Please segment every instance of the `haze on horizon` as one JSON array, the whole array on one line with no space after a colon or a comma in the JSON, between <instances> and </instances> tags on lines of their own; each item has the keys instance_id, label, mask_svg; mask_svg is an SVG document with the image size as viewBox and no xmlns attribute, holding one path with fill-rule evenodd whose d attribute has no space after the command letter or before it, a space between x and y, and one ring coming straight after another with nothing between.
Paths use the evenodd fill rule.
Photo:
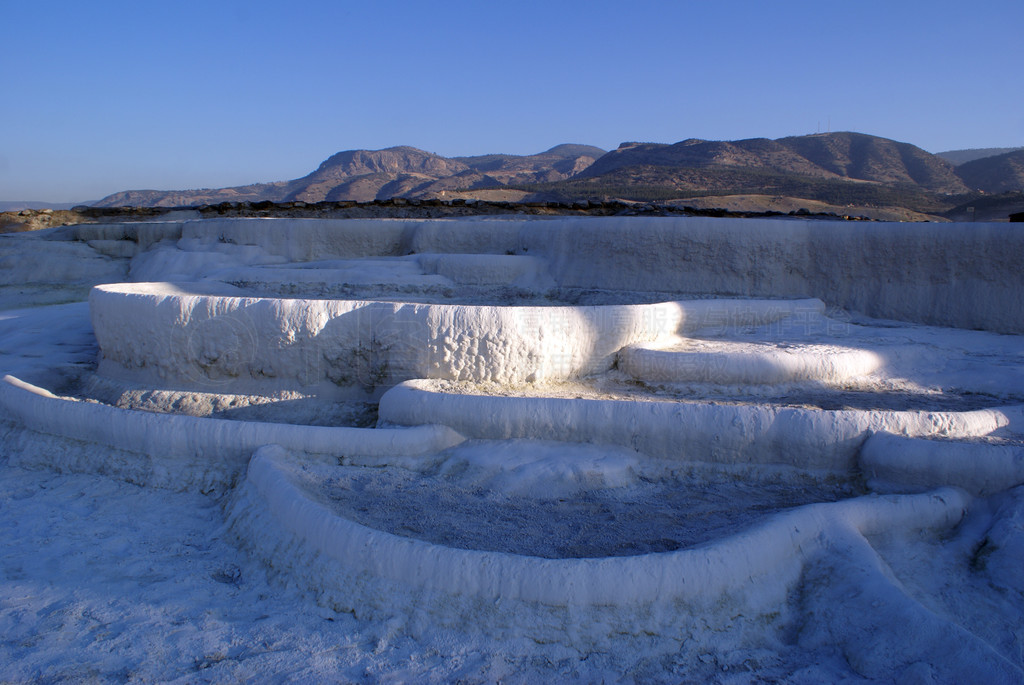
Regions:
<instances>
[{"instance_id":1,"label":"haze on horizon","mask_svg":"<svg viewBox=\"0 0 1024 685\"><path fill-rule=\"evenodd\" d=\"M1024 145L1024 94L1018 86L1024 48L1015 33L1024 20L1024 5L1017 0L994 0L981 6L955 2L857 3L698 3L526 2L492 7L469 2L419 3L304 2L286 6L259 1L233 6L185 1L172 4L39 2L3 4L0 17L8 28L0 79L9 102L0 111L0 200L86 202L120 190L218 187L297 178L339 150L411 145L447 156L495 153L531 154L568 141L612 149L625 139L669 143L692 137L709 139L772 138L831 130L858 131L911 143L930 151Z\"/></svg>"}]
</instances>

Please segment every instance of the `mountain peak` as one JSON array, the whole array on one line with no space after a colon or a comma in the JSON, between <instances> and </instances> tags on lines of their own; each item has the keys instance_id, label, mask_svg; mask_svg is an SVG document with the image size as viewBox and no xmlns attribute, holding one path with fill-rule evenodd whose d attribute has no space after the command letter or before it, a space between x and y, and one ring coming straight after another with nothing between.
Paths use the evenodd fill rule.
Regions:
<instances>
[{"instance_id":1,"label":"mountain peak","mask_svg":"<svg viewBox=\"0 0 1024 685\"><path fill-rule=\"evenodd\" d=\"M411 146L395 146L378 150L357 149L339 152L326 159L318 168L316 173L333 169L343 169L345 173L350 175L364 173L393 173L401 169L406 171L418 168L431 169L443 167L449 162L446 158Z\"/></svg>"},{"instance_id":2,"label":"mountain peak","mask_svg":"<svg viewBox=\"0 0 1024 685\"><path fill-rule=\"evenodd\" d=\"M598 147L582 144L559 144L539 154L550 156L557 156L565 158L590 157L596 159L604 155L606 151Z\"/></svg>"}]
</instances>

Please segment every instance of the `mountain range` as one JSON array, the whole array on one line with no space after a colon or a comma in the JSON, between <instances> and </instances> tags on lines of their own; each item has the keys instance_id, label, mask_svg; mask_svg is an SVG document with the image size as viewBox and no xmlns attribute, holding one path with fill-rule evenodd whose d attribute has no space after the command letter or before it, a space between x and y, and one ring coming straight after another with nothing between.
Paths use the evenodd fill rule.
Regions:
<instances>
[{"instance_id":1,"label":"mountain range","mask_svg":"<svg viewBox=\"0 0 1024 685\"><path fill-rule=\"evenodd\" d=\"M908 143L859 133L837 132L774 139L758 138L733 141L684 140L675 144L625 143L610 152L588 145L564 144L534 155L489 155L448 158L405 145L381 150L349 150L332 155L310 174L294 180L219 189L170 191L134 190L112 194L95 204L101 207L126 206L176 207L246 201L307 202L352 200L361 202L394 198L461 198L535 200L623 199L645 201L683 201L690 198L781 197L811 201L832 207L898 207L924 214L938 214L982 194L1018 192L1024 189L1024 149L1019 148L955 165L943 156L982 151L953 151L936 156Z\"/></svg>"},{"instance_id":2,"label":"mountain range","mask_svg":"<svg viewBox=\"0 0 1024 685\"><path fill-rule=\"evenodd\" d=\"M295 180L227 188L177 191L133 190L113 194L100 200L95 206L188 206L236 201L309 202L351 200L362 202L397 197L436 197L453 190L554 182L568 178L584 170L605 153L602 149L584 145L563 144L537 154L524 156L501 154L447 158L409 146L399 146L376 151L364 150L343 151L331 156L310 174Z\"/></svg>"},{"instance_id":3,"label":"mountain range","mask_svg":"<svg viewBox=\"0 0 1024 685\"><path fill-rule=\"evenodd\" d=\"M1010 148L977 148L947 151L936 153L939 156L956 165L960 165L972 161L1016 151L1024 150L1024 147L1012 147Z\"/></svg>"}]
</instances>

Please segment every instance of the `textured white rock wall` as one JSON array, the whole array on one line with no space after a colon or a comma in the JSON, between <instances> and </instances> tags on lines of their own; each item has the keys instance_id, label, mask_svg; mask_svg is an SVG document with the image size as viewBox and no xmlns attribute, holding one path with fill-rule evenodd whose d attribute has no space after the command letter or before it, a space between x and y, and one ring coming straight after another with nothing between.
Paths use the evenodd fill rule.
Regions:
<instances>
[{"instance_id":1,"label":"textured white rock wall","mask_svg":"<svg viewBox=\"0 0 1024 685\"><path fill-rule=\"evenodd\" d=\"M206 285L126 284L97 287L89 297L93 326L102 353L101 374L200 389L229 384L233 392L320 387L324 393L357 385L370 390L414 377L504 383L572 378L610 369L619 350L626 345L669 337L705 325L736 321L771 322L801 309L819 311L821 302L727 300L579 307L517 307L409 304L390 302L253 298L190 294L188 290Z\"/></svg>"},{"instance_id":2,"label":"textured white rock wall","mask_svg":"<svg viewBox=\"0 0 1024 685\"><path fill-rule=\"evenodd\" d=\"M1024 229L1010 223L928 224L868 222L837 222L681 217L577 217L523 220L490 220L486 219L430 220L210 219L135 225L114 224L75 228L67 235L79 240L137 240L141 250L180 233L184 242L257 246L267 254L289 261L407 255L413 253L523 255L544 257L551 265L550 276L561 287L760 297L817 297L832 305L876 317L1010 333L1024 332Z\"/></svg>"},{"instance_id":3,"label":"textured white rock wall","mask_svg":"<svg viewBox=\"0 0 1024 685\"><path fill-rule=\"evenodd\" d=\"M125 280L127 272L127 262L102 255L83 243L33 240L28 234L16 234L12 236L0 236L0 286L21 286L31 284L46 284L63 285L107 283Z\"/></svg>"},{"instance_id":4,"label":"textured white rock wall","mask_svg":"<svg viewBox=\"0 0 1024 685\"><path fill-rule=\"evenodd\" d=\"M779 384L811 380L833 383L872 373L884 364L882 358L872 351L847 349L834 346L806 349L782 349L750 345L721 345L714 351L688 350L684 339L669 344L668 349L650 344L628 346L619 352L617 368L637 379L656 382L689 382L731 384Z\"/></svg>"},{"instance_id":5,"label":"textured white rock wall","mask_svg":"<svg viewBox=\"0 0 1024 685\"><path fill-rule=\"evenodd\" d=\"M558 222L524 222L520 237L522 251L547 257L553 273L560 286L772 297L817 297L829 304L875 317L1011 333L1024 331L1024 228L1010 223L961 224L791 221L751 219L603 217L562 219Z\"/></svg>"},{"instance_id":6,"label":"textured white rock wall","mask_svg":"<svg viewBox=\"0 0 1024 685\"><path fill-rule=\"evenodd\" d=\"M258 246L270 254L284 257L289 261L310 261L318 259L378 256L391 256L408 253L402 248L410 243L412 233L419 222L413 220L369 219L312 219L286 218L274 219L227 218L189 221L182 224L182 239L200 241L207 244L223 243Z\"/></svg>"},{"instance_id":7,"label":"textured white rock wall","mask_svg":"<svg viewBox=\"0 0 1024 685\"><path fill-rule=\"evenodd\" d=\"M418 253L466 254L511 254L520 250L520 233L525 221L510 218L492 219L483 216L462 219L316 219L294 218L230 218L187 221L181 224L181 238L198 240L211 244L222 243L259 246L272 254L286 257L290 261L306 261L329 258L351 258L375 256L397 256ZM550 226L557 227L561 220L553 219ZM539 220L526 220L535 224Z\"/></svg>"},{"instance_id":8,"label":"textured white rock wall","mask_svg":"<svg viewBox=\"0 0 1024 685\"><path fill-rule=\"evenodd\" d=\"M957 486L977 495L987 495L1008 490L1024 483L1024 445L992 443L975 441L932 440L899 436L881 432L873 435L865 442L861 455L861 465L870 485L878 491L922 491L945 485Z\"/></svg>"},{"instance_id":9,"label":"textured white rock wall","mask_svg":"<svg viewBox=\"0 0 1024 685\"><path fill-rule=\"evenodd\" d=\"M133 222L73 225L63 229L71 239L85 242L102 241L135 242L140 250L145 250L157 243L165 240L170 241L177 241L182 236L182 223L177 221L147 221L145 222Z\"/></svg>"},{"instance_id":10,"label":"textured white rock wall","mask_svg":"<svg viewBox=\"0 0 1024 685\"><path fill-rule=\"evenodd\" d=\"M544 260L529 256L494 254L421 254L416 261L426 273L438 274L458 284L474 285L495 284L505 284L537 291L544 291L556 285L548 270Z\"/></svg>"},{"instance_id":11,"label":"textured white rock wall","mask_svg":"<svg viewBox=\"0 0 1024 685\"><path fill-rule=\"evenodd\" d=\"M859 449L873 430L915 436L960 437L987 435L1009 422L1000 410L957 412L821 410L767 406L668 402L648 402L450 394L434 391L430 381L412 380L390 389L382 396L379 407L380 422L401 425L443 424L471 438L501 439L516 438L601 443L629 447L651 457L728 464L779 464L811 469L847 471L855 466Z\"/></svg>"},{"instance_id":12,"label":"textured white rock wall","mask_svg":"<svg viewBox=\"0 0 1024 685\"><path fill-rule=\"evenodd\" d=\"M681 640L698 624L720 628L742 614L749 616L754 630L764 614L785 605L809 559L845 536L859 537L899 529L947 528L959 522L970 499L953 488L926 495L894 497L872 496L835 503L810 505L770 517L740 533L703 546L669 553L588 559L551 559L446 547L371 529L337 516L306 489L299 464L277 447L261 449L254 457L231 511L231 530L272 567L315 593L324 604L366 616L393 615L395 611L423 616L431 627L469 622L490 634L496 625L520 622L535 640L552 639L581 646L606 643L634 633Z\"/></svg>"},{"instance_id":13,"label":"textured white rock wall","mask_svg":"<svg viewBox=\"0 0 1024 685\"><path fill-rule=\"evenodd\" d=\"M205 487L229 485L243 472L253 452L261 446L274 444L305 453L347 457L365 457L430 455L462 442L463 438L449 428L437 426L392 430L312 426L236 421L125 410L97 403L67 400L8 375L0 380L0 419L10 423L4 443L18 443L8 456L16 463L131 476L135 482L184 490L201 483Z\"/></svg>"},{"instance_id":14,"label":"textured white rock wall","mask_svg":"<svg viewBox=\"0 0 1024 685\"><path fill-rule=\"evenodd\" d=\"M415 223L408 247L409 251L417 253L465 254L512 254L520 251L520 233L525 221L508 218L494 219L482 218L467 218L463 219L427 220ZM532 218L531 223L538 220Z\"/></svg>"},{"instance_id":15,"label":"textured white rock wall","mask_svg":"<svg viewBox=\"0 0 1024 685\"><path fill-rule=\"evenodd\" d=\"M548 258L557 284L566 287L735 295L755 297L817 297L829 304L877 317L1004 332L1024 332L1024 271L1018 267L1024 257L1024 229L1011 223L931 224L654 217L582 217L519 221L453 220L401 221L343 220L328 222L305 220L221 220L185 223L186 235L220 235L235 242L268 246L268 250L295 259L324 254L355 256L417 252L523 254Z\"/></svg>"},{"instance_id":16,"label":"textured white rock wall","mask_svg":"<svg viewBox=\"0 0 1024 685\"><path fill-rule=\"evenodd\" d=\"M438 286L475 285L503 285L543 292L555 286L543 260L531 257L484 254L427 254L393 257L326 260L280 266L268 257L245 260L245 256L227 250L214 253L201 253L177 250L153 250L133 261L131 275L133 280L147 281L199 280L207 276L228 282L240 282L259 290L263 284L293 289L301 295L308 286L377 285L428 288Z\"/></svg>"}]
</instances>

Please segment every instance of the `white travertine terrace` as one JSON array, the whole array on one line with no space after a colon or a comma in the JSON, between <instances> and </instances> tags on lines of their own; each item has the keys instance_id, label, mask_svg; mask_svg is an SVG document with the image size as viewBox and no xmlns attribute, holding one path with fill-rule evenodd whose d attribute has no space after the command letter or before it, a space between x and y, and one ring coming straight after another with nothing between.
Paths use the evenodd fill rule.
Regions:
<instances>
[{"instance_id":1,"label":"white travertine terrace","mask_svg":"<svg viewBox=\"0 0 1024 685\"><path fill-rule=\"evenodd\" d=\"M633 218L598 217L537 220L391 220L225 219L182 222L180 250L250 247L270 258L288 262L418 254L455 254L522 255L545 259L551 279L564 288L781 298L819 297L827 304L877 317L1011 333L1024 333L1024 276L1017 267L1024 252L1024 234L1012 224L926 224L752 220L735 221L701 218ZM153 280L142 274L134 280Z\"/></svg>"},{"instance_id":2,"label":"white travertine terrace","mask_svg":"<svg viewBox=\"0 0 1024 685\"><path fill-rule=\"evenodd\" d=\"M234 484L256 449L263 445L274 444L311 455L355 458L427 456L462 442L463 438L445 426L424 426L408 429L374 429L247 422L125 410L102 404L58 397L47 391L7 375L0 382L0 407L9 421L14 420L34 436L48 436L42 443L27 439L16 457L21 464L44 464L70 470L98 470L142 483L175 489L220 489ZM82 444L106 449L97 463L95 450L81 449Z\"/></svg>"},{"instance_id":3,"label":"white travertine terrace","mask_svg":"<svg viewBox=\"0 0 1024 685\"><path fill-rule=\"evenodd\" d=\"M855 468L862 443L877 430L908 436L967 438L991 434L1010 422L1000 409L982 409L968 412L828 410L758 405L663 401L608 400L480 395L438 391L429 380L408 381L392 389L380 399L380 419L392 425L444 424L471 438L497 440L523 437L627 446L654 458L729 464L780 464L810 469L847 471ZM957 484L954 479L941 484Z\"/></svg>"},{"instance_id":4,"label":"white travertine terrace","mask_svg":"<svg viewBox=\"0 0 1024 685\"><path fill-rule=\"evenodd\" d=\"M312 495L309 475L280 447L261 448L250 462L249 473L233 513L235 525L247 534L248 543L278 566L316 586L322 597L346 610L386 613L407 602L414 605L425 595L447 596L446 602L481 604L527 602L547 611L619 614L635 630L672 631L693 620L717 622L740 606L752 614L767 613L779 605L798 580L804 564L847 535L872 535L895 529L946 529L958 523L970 499L959 489L939 490L926 495L869 497L805 506L776 516L735 535L695 548L659 554L597 559L551 559L474 550L453 549L379 531L337 517L330 508ZM611 643L620 627L605 620L583 623L582 641ZM651 608L660 605L676 609L667 614ZM457 610L443 620L461 621ZM350 593L354 586L362 590L356 599ZM679 613L693 613L681 622Z\"/></svg>"},{"instance_id":5,"label":"white travertine terrace","mask_svg":"<svg viewBox=\"0 0 1024 685\"><path fill-rule=\"evenodd\" d=\"M621 218L505 220L216 220L72 227L0 244L15 274L26 247L54 244L59 254L88 253L89 260L65 273L73 288L93 284L88 304L98 362L43 370L29 349L5 353L0 384L0 434L10 464L106 474L152 487L223 493L230 529L241 547L329 607L379 621L399 611L418 616L418 626L441 625L565 644L575 650L609 649L619 639L643 640L654 653L672 653L694 638L734 646L766 640L799 613L874 677L886 678L922 661L941 679L972 675L1000 682L1024 679L1021 658L962 627L957 614L932 611L885 566L899 545L944 545L945 536L967 536L988 515L989 562L971 566L994 594L1022 591L1012 572L1024 539L1012 501L1024 483L1024 378L1021 368L1024 233L1012 227ZM925 639L882 630L903 652L885 666L813 600L852 588L854 597L881 597L891 613L921 626ZM545 524L529 517L530 504L564 514L567 527L593 531L595 555L544 556L530 546ZM684 489L722 525L697 543L673 541L667 521L683 518L691 501L672 499ZM344 408L346 401L375 405L377 427L303 425L307 407ZM425 529L443 525L430 507L458 510L459 497L477 498L479 536ZM615 521L649 511L655 550L630 553L615 536ZM23 262L33 291L10 296L15 303L54 301L60 279L42 280L38 259ZM365 480L386 476L406 484L401 501L386 494L351 504ZM273 420L246 420L230 412L259 404ZM873 625L869 611L847 596L856 626ZM487 537L518 540L515 553L481 545ZM773 490L765 500L743 492L762 486Z\"/></svg>"},{"instance_id":6,"label":"white travertine terrace","mask_svg":"<svg viewBox=\"0 0 1024 685\"><path fill-rule=\"evenodd\" d=\"M148 381L172 384L230 383L236 388L373 385L386 385L413 378L434 378L479 382L514 383L563 380L610 371L620 350L635 343L665 339L714 321L768 324L798 312L820 313L824 306L818 300L702 300L639 305L550 307L429 304L351 300L315 300L194 294L161 284L97 285L90 298L93 325L103 356L100 372L107 375L136 374ZM201 292L202 283L191 287Z\"/></svg>"},{"instance_id":7,"label":"white travertine terrace","mask_svg":"<svg viewBox=\"0 0 1024 685\"><path fill-rule=\"evenodd\" d=\"M807 381L839 382L871 374L883 365L882 359L872 351L819 345L780 349L775 346L762 344L724 343L695 345L693 341L678 339L665 344L641 344L626 346L619 353L618 368L640 380L701 383L763 385Z\"/></svg>"}]
</instances>

